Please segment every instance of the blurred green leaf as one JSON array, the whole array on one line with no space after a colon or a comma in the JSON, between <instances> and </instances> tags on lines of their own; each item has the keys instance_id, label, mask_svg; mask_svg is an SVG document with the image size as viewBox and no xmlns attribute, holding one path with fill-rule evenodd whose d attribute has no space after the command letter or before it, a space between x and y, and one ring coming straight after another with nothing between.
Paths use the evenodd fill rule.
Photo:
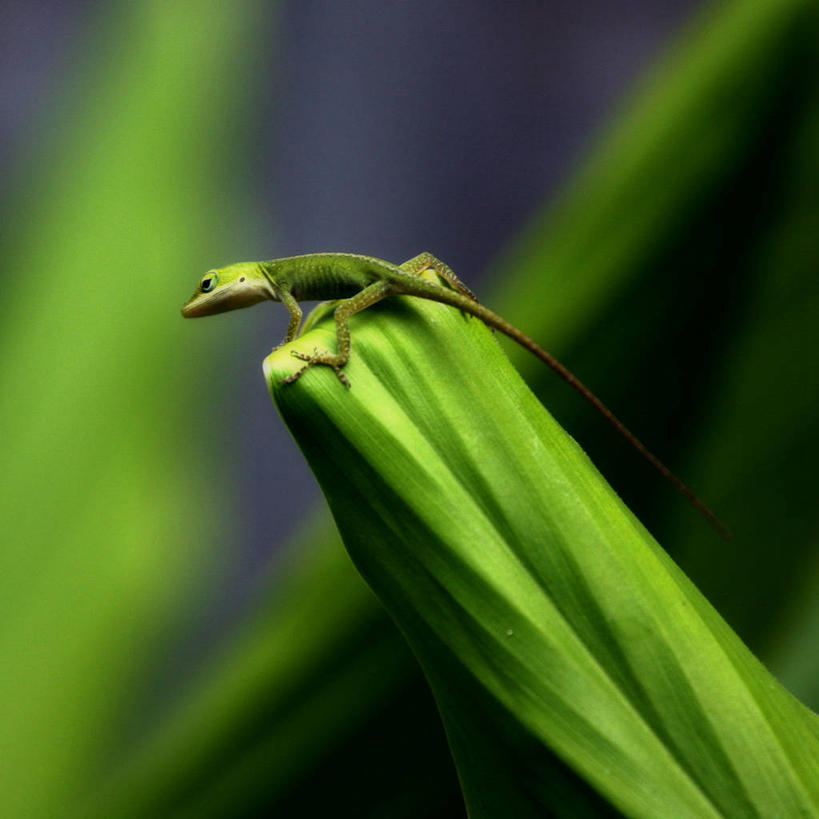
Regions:
<instances>
[{"instance_id":1,"label":"blurred green leaf","mask_svg":"<svg viewBox=\"0 0 819 819\"><path fill-rule=\"evenodd\" d=\"M5 544L0 556L0 650L5 668L0 678L0 785L5 817L62 816L70 799L87 792L102 760L112 752L129 709L135 706L193 592L214 568L222 514L231 514L231 486L206 486L199 476L210 454L199 451L190 431L207 386L185 376L194 357L207 359L217 351L192 337L177 314L192 273L226 252L244 213L237 199L229 162L243 131L238 126L252 81L259 8L251 3L232 8L208 2L116 4L96 13L52 119L44 121L26 168L5 185L4 297L0 309L4 364L0 372L0 510Z\"/></svg>"},{"instance_id":2,"label":"blurred green leaf","mask_svg":"<svg viewBox=\"0 0 819 819\"><path fill-rule=\"evenodd\" d=\"M797 649L792 640L815 623L815 600L819 598L819 507L814 476L819 450L819 369L816 364L819 341L819 276L819 103L819 52L814 48L812 72L805 71L804 98L782 132L769 192L767 221L757 224L749 241L745 277L733 336L727 340L707 422L691 450L691 461L704 477L703 487L735 522L736 541L713 554L694 548L690 522L678 513L673 521L682 545L681 558L695 571L720 607L759 643L777 673L790 669L783 679L799 696L819 705L819 651ZM812 38L819 37L819 6ZM789 656L786 649L789 642L797 654Z\"/></svg>"},{"instance_id":3,"label":"blurred green leaf","mask_svg":"<svg viewBox=\"0 0 819 819\"><path fill-rule=\"evenodd\" d=\"M345 763L339 759L323 773L322 782L336 781L335 789L316 789L311 771L342 741L350 741L373 712L392 706L407 693L425 706L422 716L412 707L423 732L441 733L429 696L419 696L404 681L413 677L414 660L368 588L359 580L335 533L315 532L313 527L302 533L287 561L276 569L276 590L255 613L250 626L236 634L224 651L216 651L202 675L207 684L187 693L155 737L89 801L81 815L102 817L185 816L195 817L257 815L263 808L278 816L291 803L292 815L311 815L308 809L315 801L317 813L328 798L345 804L351 816L365 803L389 799L396 767L375 756L365 770L380 782L362 794L358 778L346 783L338 768L360 773L368 754L360 753ZM439 773L422 784L411 782L416 800L388 815L410 817L447 798L452 764L447 755L438 754ZM418 724L409 726L410 737L420 729ZM371 731L365 734L368 745L375 740ZM325 548L300 549L318 543Z\"/></svg>"}]
</instances>

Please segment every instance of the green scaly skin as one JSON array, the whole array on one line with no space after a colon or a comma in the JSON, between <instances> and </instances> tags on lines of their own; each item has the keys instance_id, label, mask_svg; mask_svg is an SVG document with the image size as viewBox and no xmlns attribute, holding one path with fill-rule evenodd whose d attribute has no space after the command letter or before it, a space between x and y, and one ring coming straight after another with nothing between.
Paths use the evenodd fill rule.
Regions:
<instances>
[{"instance_id":1,"label":"green scaly skin","mask_svg":"<svg viewBox=\"0 0 819 819\"><path fill-rule=\"evenodd\" d=\"M306 363L281 383L296 382L313 365L331 366L342 383L347 387L351 385L342 370L349 359L351 346L349 317L387 297L395 295L411 296L444 303L473 316L512 339L549 366L593 406L641 455L685 496L726 539L730 536L724 526L693 492L647 449L607 407L560 362L514 326L481 304L448 266L427 252L398 265L369 256L347 253L314 253L265 261L243 262L208 271L202 278L195 292L181 309L184 317L207 316L251 305L265 300L280 301L288 309L290 316L287 332L281 346L296 338L302 319L300 300L342 300L334 311L337 341L336 352L316 349L311 356L294 350L293 355ZM421 274L433 270L447 285L435 283Z\"/></svg>"}]
</instances>

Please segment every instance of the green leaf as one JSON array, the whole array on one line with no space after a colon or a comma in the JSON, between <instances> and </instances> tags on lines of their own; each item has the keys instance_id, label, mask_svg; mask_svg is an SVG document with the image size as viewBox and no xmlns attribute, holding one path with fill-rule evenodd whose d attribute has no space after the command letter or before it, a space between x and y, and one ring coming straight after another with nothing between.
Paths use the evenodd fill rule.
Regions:
<instances>
[{"instance_id":1,"label":"green leaf","mask_svg":"<svg viewBox=\"0 0 819 819\"><path fill-rule=\"evenodd\" d=\"M258 54L259 8L254 2L231 8L197 1L181 4L147 2L98 4L58 95L20 172L4 182L3 298L0 302L0 339L5 358L0 371L0 515L3 545L0 555L0 785L4 817L65 816L73 799L96 787L101 768L115 755L161 664L167 667L182 616L190 618L190 601L217 568L217 547L232 500L229 480L219 487L205 482L203 465L212 455L196 444L191 431L214 434L213 412L204 417L201 410L220 390L186 375L193 365L218 360L218 337L204 344L177 312L192 277L225 252L242 230L232 162L242 138L237 116L252 82L253 60L236 58L237 50Z\"/></svg>"},{"instance_id":2,"label":"green leaf","mask_svg":"<svg viewBox=\"0 0 819 819\"><path fill-rule=\"evenodd\" d=\"M819 743L816 719L773 680L620 501L573 440L566 435L531 394L481 323L447 308L410 299L395 300L352 319L353 354L345 371L353 386L346 391L327 367L310 370L293 387L280 381L301 365L289 352L334 345L332 326L326 322L266 359L265 370L275 402L318 479L352 559L407 637L431 684L448 733L471 816L527 815L557 809L540 774L546 759L553 753L619 810L630 816L806 815L819 810Z\"/></svg>"}]
</instances>

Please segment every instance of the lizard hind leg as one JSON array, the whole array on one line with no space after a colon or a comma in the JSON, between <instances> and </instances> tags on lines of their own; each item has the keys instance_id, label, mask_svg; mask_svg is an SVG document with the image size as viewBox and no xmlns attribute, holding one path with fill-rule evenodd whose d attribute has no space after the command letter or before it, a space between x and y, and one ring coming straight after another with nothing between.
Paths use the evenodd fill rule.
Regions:
<instances>
[{"instance_id":1,"label":"lizard hind leg","mask_svg":"<svg viewBox=\"0 0 819 819\"><path fill-rule=\"evenodd\" d=\"M377 281L367 286L353 296L340 302L334 313L336 328L336 354L328 350L315 348L311 355L292 350L291 355L306 362L302 368L282 380L281 384L290 384L298 380L306 370L315 365L323 365L332 367L342 384L350 388L350 381L342 371L350 357L351 341L349 326L349 318L356 313L376 303L391 294L391 283L384 281Z\"/></svg>"},{"instance_id":2,"label":"lizard hind leg","mask_svg":"<svg viewBox=\"0 0 819 819\"><path fill-rule=\"evenodd\" d=\"M477 300L475 294L461 281L449 266L428 252L424 252L402 263L399 267L415 275L419 275L430 268L443 279L456 291L476 302Z\"/></svg>"}]
</instances>

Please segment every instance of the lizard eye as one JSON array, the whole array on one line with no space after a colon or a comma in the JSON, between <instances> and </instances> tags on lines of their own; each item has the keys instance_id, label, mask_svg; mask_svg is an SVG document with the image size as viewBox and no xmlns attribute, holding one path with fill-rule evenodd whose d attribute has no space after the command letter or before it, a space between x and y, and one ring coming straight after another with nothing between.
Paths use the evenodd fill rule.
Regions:
<instances>
[{"instance_id":1,"label":"lizard eye","mask_svg":"<svg viewBox=\"0 0 819 819\"><path fill-rule=\"evenodd\" d=\"M200 289L202 293L206 293L211 291L216 286L218 279L217 274L211 273L203 277L200 284Z\"/></svg>"}]
</instances>

